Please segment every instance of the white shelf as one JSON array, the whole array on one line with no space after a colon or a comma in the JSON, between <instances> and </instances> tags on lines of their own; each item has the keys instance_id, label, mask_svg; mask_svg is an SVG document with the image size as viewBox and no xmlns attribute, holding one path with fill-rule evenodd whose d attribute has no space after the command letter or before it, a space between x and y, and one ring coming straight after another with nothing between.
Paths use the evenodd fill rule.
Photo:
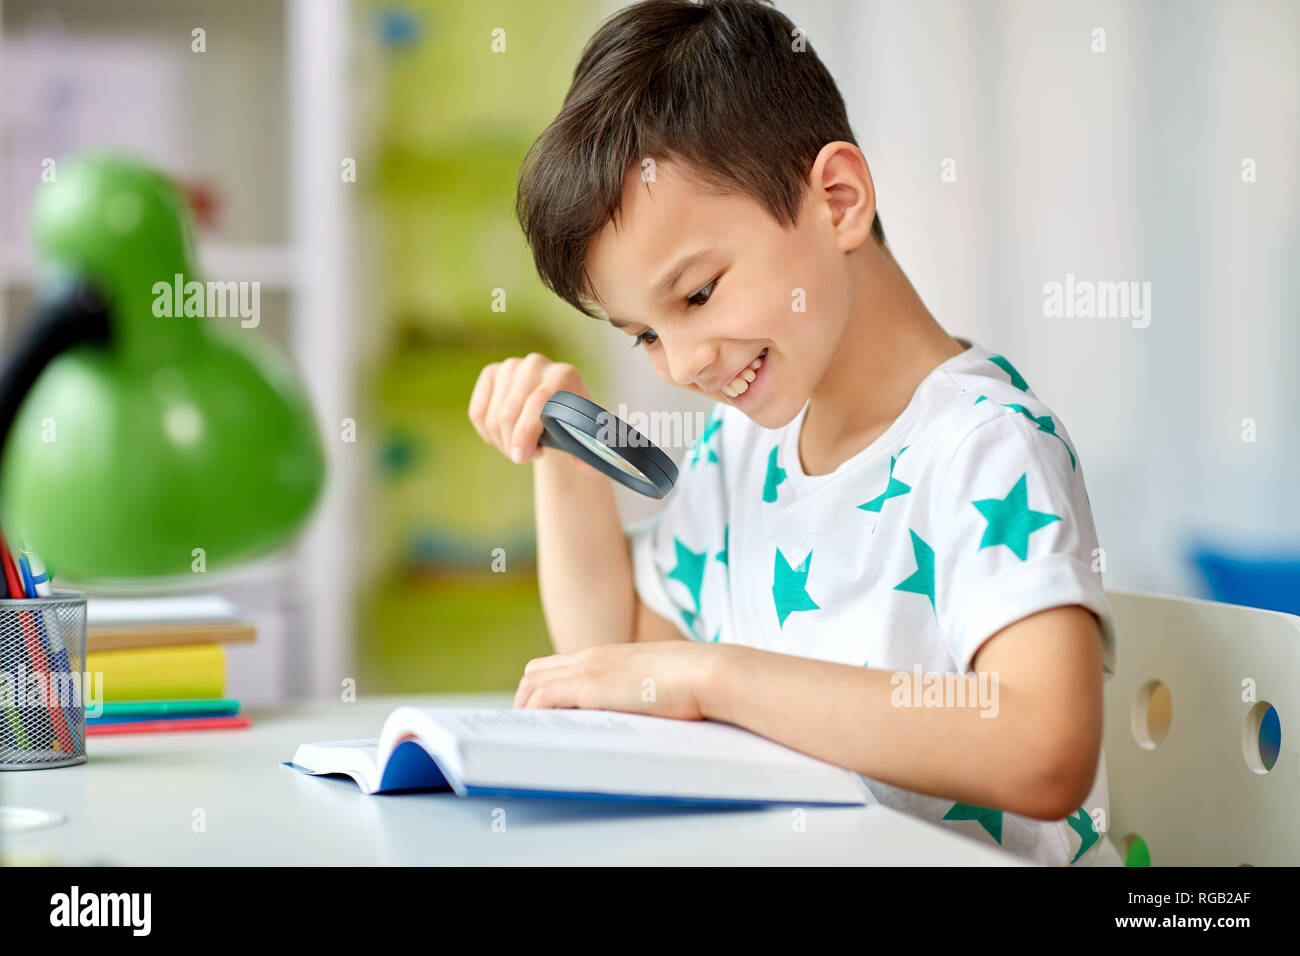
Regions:
<instances>
[{"instance_id":1,"label":"white shelf","mask_svg":"<svg viewBox=\"0 0 1300 956\"><path fill-rule=\"evenodd\" d=\"M360 466L355 455L339 454L335 437L341 417L357 414L353 380L357 363L352 264L353 211L347 190L340 188L337 157L356 154L351 125L354 8L348 0L188 0L130 0L108 6L97 0L0 0L0 80L13 95L0 102L0 225L12 226L29 206L31 176L46 155L68 155L91 146L124 149L173 173L216 183L231 241L198 240L196 267L201 281L255 281L288 297L283 341L311 396L329 463L326 488L303 535L291 549L234 572L211 575L204 586L264 600L257 641L232 662L231 684L257 703L338 691L340 676L353 675L356 520L360 507ZM35 290L41 269L22 228L0 234L0 331L7 321L6 310ZM51 90L75 88L61 127L47 110ZM189 30L197 24L208 27L209 50L200 58L190 49Z\"/></svg>"},{"instance_id":2,"label":"white shelf","mask_svg":"<svg viewBox=\"0 0 1300 956\"><path fill-rule=\"evenodd\" d=\"M296 258L292 246L271 244L239 244L210 242L200 244L197 263L202 281L257 281L267 288L292 292L297 280ZM7 287L32 287L38 280L38 269L34 255L28 247L9 247L0 254L0 283Z\"/></svg>"}]
</instances>

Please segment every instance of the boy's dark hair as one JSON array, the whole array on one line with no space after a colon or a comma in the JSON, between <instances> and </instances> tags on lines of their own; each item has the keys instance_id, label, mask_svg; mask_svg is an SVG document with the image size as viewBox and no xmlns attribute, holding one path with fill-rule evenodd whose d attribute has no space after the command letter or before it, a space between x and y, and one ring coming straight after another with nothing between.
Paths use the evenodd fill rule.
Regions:
<instances>
[{"instance_id":1,"label":"boy's dark hair","mask_svg":"<svg viewBox=\"0 0 1300 956\"><path fill-rule=\"evenodd\" d=\"M716 192L738 192L754 198L784 227L794 226L812 166L823 145L837 140L856 144L841 95L824 65L787 17L761 0L642 0L611 15L586 44L559 115L531 145L520 168L515 208L544 285L585 314L599 318L589 305L591 286L585 263L590 238L618 215L625 173L648 156L683 160L696 182ZM872 224L872 235L885 242L878 214Z\"/></svg>"}]
</instances>

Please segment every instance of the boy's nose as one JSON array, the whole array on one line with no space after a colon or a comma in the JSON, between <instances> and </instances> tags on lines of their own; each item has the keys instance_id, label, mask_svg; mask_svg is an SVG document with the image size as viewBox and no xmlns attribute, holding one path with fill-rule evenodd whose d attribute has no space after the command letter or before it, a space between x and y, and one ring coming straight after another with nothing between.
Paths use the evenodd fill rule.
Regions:
<instances>
[{"instance_id":1,"label":"boy's nose","mask_svg":"<svg viewBox=\"0 0 1300 956\"><path fill-rule=\"evenodd\" d=\"M705 391L711 390L711 380L726 372L713 368L719 351L706 342L692 339L688 336L676 336L672 345L668 339L662 339L670 377L675 385L685 388L693 385Z\"/></svg>"}]
</instances>

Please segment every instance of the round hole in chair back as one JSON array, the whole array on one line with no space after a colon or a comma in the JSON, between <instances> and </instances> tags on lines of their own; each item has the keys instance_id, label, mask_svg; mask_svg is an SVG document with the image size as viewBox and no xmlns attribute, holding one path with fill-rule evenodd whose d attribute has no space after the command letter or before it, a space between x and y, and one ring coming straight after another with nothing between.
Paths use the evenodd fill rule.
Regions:
<instances>
[{"instance_id":1,"label":"round hole in chair back","mask_svg":"<svg viewBox=\"0 0 1300 956\"><path fill-rule=\"evenodd\" d=\"M1131 731L1136 742L1145 749L1151 750L1158 746L1168 734L1172 719L1172 699L1168 687L1159 680L1150 680L1141 688L1134 703L1131 718Z\"/></svg>"},{"instance_id":2,"label":"round hole in chair back","mask_svg":"<svg viewBox=\"0 0 1300 956\"><path fill-rule=\"evenodd\" d=\"M1257 774L1265 774L1272 770L1279 756L1281 735L1280 719L1276 709L1266 701L1259 701L1248 711L1242 730L1242 744L1243 756L1249 768Z\"/></svg>"}]
</instances>

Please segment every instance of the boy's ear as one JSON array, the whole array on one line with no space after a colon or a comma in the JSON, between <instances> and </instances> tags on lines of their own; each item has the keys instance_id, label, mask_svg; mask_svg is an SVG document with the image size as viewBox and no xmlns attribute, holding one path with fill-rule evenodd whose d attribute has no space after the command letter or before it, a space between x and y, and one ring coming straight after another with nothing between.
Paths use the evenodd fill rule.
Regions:
<instances>
[{"instance_id":1,"label":"boy's ear","mask_svg":"<svg viewBox=\"0 0 1300 956\"><path fill-rule=\"evenodd\" d=\"M858 147L849 142L837 141L823 146L809 174L813 201L824 203L829 214L829 221L836 234L838 247L845 252L855 249L869 238L875 214L876 200L872 178L864 155Z\"/></svg>"}]
</instances>

